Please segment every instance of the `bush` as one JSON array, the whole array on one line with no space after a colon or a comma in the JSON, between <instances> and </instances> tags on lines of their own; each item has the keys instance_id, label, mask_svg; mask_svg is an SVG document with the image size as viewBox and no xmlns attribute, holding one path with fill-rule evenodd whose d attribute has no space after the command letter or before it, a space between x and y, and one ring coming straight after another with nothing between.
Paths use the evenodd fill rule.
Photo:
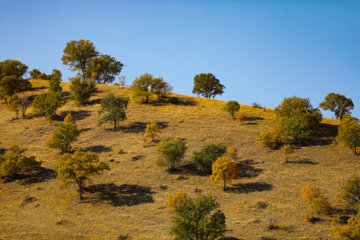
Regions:
<instances>
[{"instance_id":1,"label":"bush","mask_svg":"<svg viewBox=\"0 0 360 240\"><path fill-rule=\"evenodd\" d=\"M331 207L327 200L321 195L320 190L320 189L314 186L314 185L310 183L305 186L306 187L301 188L301 196L303 200L309 207L312 211L312 213L319 214L323 213L327 214L331 211Z\"/></svg>"},{"instance_id":2,"label":"bush","mask_svg":"<svg viewBox=\"0 0 360 240\"><path fill-rule=\"evenodd\" d=\"M239 103L236 101L231 101L227 102L224 108L224 112L225 111L229 112L233 119L235 118L234 115L235 112L239 111L240 107Z\"/></svg>"},{"instance_id":3,"label":"bush","mask_svg":"<svg viewBox=\"0 0 360 240\"><path fill-rule=\"evenodd\" d=\"M225 146L221 144L208 144L203 146L199 152L194 151L192 159L196 164L198 169L202 172L207 174L211 174L212 172L212 165L217 159L225 154L226 150L226 146Z\"/></svg>"},{"instance_id":4,"label":"bush","mask_svg":"<svg viewBox=\"0 0 360 240\"><path fill-rule=\"evenodd\" d=\"M51 148L59 149L62 153L71 151L71 142L75 141L80 134L80 130L78 130L76 125L72 118L71 114L69 113L65 119L63 124L60 124L57 129L53 131L52 135L51 140L47 142L47 146Z\"/></svg>"},{"instance_id":5,"label":"bush","mask_svg":"<svg viewBox=\"0 0 360 240\"><path fill-rule=\"evenodd\" d=\"M341 143L345 146L349 147L355 153L353 154L357 154L357 149L360 145L360 125L357 120L357 119L352 118L349 116L345 116L347 117L344 117L339 128L338 129L338 134L336 138L336 141Z\"/></svg>"},{"instance_id":6,"label":"bush","mask_svg":"<svg viewBox=\"0 0 360 240\"><path fill-rule=\"evenodd\" d=\"M182 139L178 138L171 138L166 140L162 140L157 147L157 152L158 154L157 165L167 167L170 171L174 170L176 168L176 164L180 163L187 149L185 142Z\"/></svg>"},{"instance_id":7,"label":"bush","mask_svg":"<svg viewBox=\"0 0 360 240\"><path fill-rule=\"evenodd\" d=\"M351 208L356 209L360 206L360 176L356 175L354 175L349 179L341 186L340 191L340 199L344 201L345 202L347 207Z\"/></svg>"},{"instance_id":8,"label":"bush","mask_svg":"<svg viewBox=\"0 0 360 240\"><path fill-rule=\"evenodd\" d=\"M16 145L12 145L9 149L3 156L0 156L0 174L2 177L11 178L15 178L20 174L27 173L33 171L33 170L41 165L41 162L35 160L35 157L28 157L23 154L26 150L25 148L20 148Z\"/></svg>"},{"instance_id":9,"label":"bush","mask_svg":"<svg viewBox=\"0 0 360 240\"><path fill-rule=\"evenodd\" d=\"M18 115L20 111L20 107L21 103L20 99L15 93L14 95L7 99L7 106L8 110L13 111L15 113L16 117L16 119L18 119Z\"/></svg>"},{"instance_id":10,"label":"bush","mask_svg":"<svg viewBox=\"0 0 360 240\"><path fill-rule=\"evenodd\" d=\"M62 75L60 71L56 69L54 69L52 73L49 77L50 77L50 91L55 92L60 91L61 93L62 89L60 85Z\"/></svg>"},{"instance_id":11,"label":"bush","mask_svg":"<svg viewBox=\"0 0 360 240\"><path fill-rule=\"evenodd\" d=\"M98 121L98 125L100 126L105 123L112 121L114 125L114 129L116 129L116 125L118 121L122 121L126 119L126 114L125 109L126 111L129 102L129 98L121 96L116 97L111 93L108 94L108 95L104 97L101 101L101 108L99 111L99 115L100 117Z\"/></svg>"},{"instance_id":12,"label":"bush","mask_svg":"<svg viewBox=\"0 0 360 240\"><path fill-rule=\"evenodd\" d=\"M26 116L26 112L31 103L30 99L28 98L30 97L25 96L23 97L19 97L20 103L20 110L22 114L22 118L24 118Z\"/></svg>"},{"instance_id":13,"label":"bush","mask_svg":"<svg viewBox=\"0 0 360 240\"><path fill-rule=\"evenodd\" d=\"M158 97L161 97L172 90L172 88L168 83L164 81L162 77L156 78L155 78L150 74L146 73L138 77L134 80L132 85L131 88L133 92L133 98L136 102L143 103L148 103L150 99L150 97L154 94L158 95Z\"/></svg>"},{"instance_id":14,"label":"bush","mask_svg":"<svg viewBox=\"0 0 360 240\"><path fill-rule=\"evenodd\" d=\"M289 155L294 153L296 151L289 145L285 145L282 149L282 150L284 154L284 158L286 163L288 163L288 157Z\"/></svg>"},{"instance_id":15,"label":"bush","mask_svg":"<svg viewBox=\"0 0 360 240\"><path fill-rule=\"evenodd\" d=\"M236 159L238 156L238 151L236 147L231 146L231 148L230 146L227 150L227 156L232 159Z\"/></svg>"},{"instance_id":16,"label":"bush","mask_svg":"<svg viewBox=\"0 0 360 240\"><path fill-rule=\"evenodd\" d=\"M172 218L173 225L170 230L170 233L175 236L176 240L190 239L197 240L217 239L223 236L226 230L225 225L225 215L218 209L220 205L212 195L199 195L195 198L191 198L186 195L181 193L176 199L174 210L175 215Z\"/></svg>"},{"instance_id":17,"label":"bush","mask_svg":"<svg viewBox=\"0 0 360 240\"><path fill-rule=\"evenodd\" d=\"M78 149L73 154L67 153L62 156L59 162L56 163L55 167L54 167L58 174L57 178L63 182L63 186L66 186L72 183L77 185L79 189L79 194L80 200L84 199L82 195L85 182L89 180L91 176L99 174L106 170L109 170L109 166L105 163L99 161L98 153L90 152L83 152Z\"/></svg>"},{"instance_id":18,"label":"bush","mask_svg":"<svg viewBox=\"0 0 360 240\"><path fill-rule=\"evenodd\" d=\"M123 148L119 148L117 152L119 154L125 154L126 153L124 149Z\"/></svg>"},{"instance_id":19,"label":"bush","mask_svg":"<svg viewBox=\"0 0 360 240\"><path fill-rule=\"evenodd\" d=\"M70 87L71 95L70 97L74 100L77 105L82 105L89 102L89 100L92 94L96 92L96 86L94 81L92 80L81 80L81 79L77 77L73 79L72 79Z\"/></svg>"},{"instance_id":20,"label":"bush","mask_svg":"<svg viewBox=\"0 0 360 240\"><path fill-rule=\"evenodd\" d=\"M33 107L35 111L45 115L48 120L51 121L56 114L57 109L64 105L65 103L63 99L62 94L61 92L48 92L50 93L36 96L33 103Z\"/></svg>"},{"instance_id":21,"label":"bush","mask_svg":"<svg viewBox=\"0 0 360 240\"><path fill-rule=\"evenodd\" d=\"M284 139L281 131L279 128L275 128L271 130L260 134L259 137L260 143L264 146L266 146L272 148L276 148L283 144Z\"/></svg>"},{"instance_id":22,"label":"bush","mask_svg":"<svg viewBox=\"0 0 360 240\"><path fill-rule=\"evenodd\" d=\"M239 176L240 170L235 161L231 160L230 160L225 156L223 157L219 157L212 165L212 174L210 177L212 183L215 184L222 181L223 183L223 189L225 192L226 188L226 183L228 183Z\"/></svg>"},{"instance_id":23,"label":"bush","mask_svg":"<svg viewBox=\"0 0 360 240\"><path fill-rule=\"evenodd\" d=\"M148 141L150 137L153 142L156 138L157 138L159 133L160 133L162 128L158 123L157 121L152 121L152 122L147 124L146 127L143 139L143 143L145 147L146 146Z\"/></svg>"},{"instance_id":24,"label":"bush","mask_svg":"<svg viewBox=\"0 0 360 240\"><path fill-rule=\"evenodd\" d=\"M360 238L360 216L358 215L354 217L352 217L350 218L345 225L333 225L331 229L332 235L333 233L333 238L339 240L359 240Z\"/></svg>"}]
</instances>

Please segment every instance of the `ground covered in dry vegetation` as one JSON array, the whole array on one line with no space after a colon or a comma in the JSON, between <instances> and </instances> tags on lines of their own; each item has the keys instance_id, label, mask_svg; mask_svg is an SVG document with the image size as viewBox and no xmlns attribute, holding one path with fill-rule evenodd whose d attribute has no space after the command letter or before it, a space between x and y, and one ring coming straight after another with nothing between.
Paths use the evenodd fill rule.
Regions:
<instances>
[{"instance_id":1,"label":"ground covered in dry vegetation","mask_svg":"<svg viewBox=\"0 0 360 240\"><path fill-rule=\"evenodd\" d=\"M313 224L303 220L308 208L300 198L300 188L311 182L319 187L332 205L337 206L338 187L353 174L357 172L359 159L348 149L332 143L337 133L337 120L324 119L321 128L321 132L315 140L303 146L299 146L289 158L289 163L284 162L281 150L273 150L260 146L258 139L260 133L273 127L274 114L272 110L241 105L240 112L248 118L242 123L232 119L230 115L222 110L226 102L171 94L181 100L177 105L166 102L156 102L145 104L130 103L127 112L127 119L114 131L111 124L97 127L98 112L101 98L110 92L119 95L130 96L130 89L116 86L98 85L98 91L86 106L77 106L70 100L58 110L56 120L50 123L43 117L38 116L29 109L27 118L14 120L14 113L7 110L5 104L0 104L0 151L4 152L13 144L28 148L27 155L32 155L43 162L41 172L12 181L2 181L0 185L0 239L173 239L169 235L169 228L171 224L171 214L165 204L168 197L182 191L194 196L199 192L216 196L226 217L228 239L258 240L263 239L330 239L331 216L322 217L321 221ZM110 170L87 185L83 201L79 201L75 186L68 188L60 188L53 167L62 154L57 150L48 148L45 143L50 139L51 133L70 111L82 133L72 147L98 153L101 161L107 162L110 166ZM238 148L238 157L237 162L241 168L241 177L233 182L225 193L220 186L212 185L208 176L199 174L191 161L193 151L200 149L205 143L220 143ZM170 173L155 165L156 153L156 141L144 148L142 140L146 126L151 120L155 120L163 126L160 138L179 137L185 140L188 148L185 158L178 171ZM33 88L27 95L34 95L47 92L47 81L39 80L32 80ZM270 216L276 216L278 229L268 230L266 221ZM69 95L69 83L62 83L63 91ZM125 153L118 155L118 148L124 149Z\"/></svg>"}]
</instances>

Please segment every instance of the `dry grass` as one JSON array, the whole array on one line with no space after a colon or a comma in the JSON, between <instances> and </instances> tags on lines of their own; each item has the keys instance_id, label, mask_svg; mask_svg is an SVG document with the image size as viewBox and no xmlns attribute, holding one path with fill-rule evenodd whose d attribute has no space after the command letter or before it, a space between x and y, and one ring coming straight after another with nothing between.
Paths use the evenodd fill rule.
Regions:
<instances>
[{"instance_id":1,"label":"dry grass","mask_svg":"<svg viewBox=\"0 0 360 240\"><path fill-rule=\"evenodd\" d=\"M330 217L324 217L322 221L315 224L304 222L303 218L308 207L303 203L299 194L300 188L310 182L319 187L332 204L336 203L337 189L342 182L357 171L359 166L358 161L351 151L330 143L334 138L335 120L325 119L324 136L313 144L296 149L288 164L283 162L280 150L271 150L260 146L257 139L260 132L271 128L274 116L271 109L254 109L248 106L241 105L240 113L247 117L247 121L242 123L231 119L230 115L220 109L226 104L221 101L175 95L197 103L193 105L173 105L169 104L147 105L130 104L128 110L128 119L121 123L117 131L111 130L111 125L99 128L96 125L100 99L109 92L126 95L130 94L129 89L103 85L98 85L99 92L92 97L89 105L77 107L70 101L58 111L58 115L64 117L70 110L83 132L73 146L98 152L102 161L109 163L111 170L89 184L83 203L79 201L75 187L59 189L59 184L52 169L54 164L60 157L59 151L47 148L45 143L62 118L49 124L44 117L32 117L32 108L28 110L29 118L25 119L13 120L13 113L7 111L4 104L0 104L0 148L7 149L14 143L28 148L27 155L33 155L43 161L44 170L38 176L0 184L0 239L169 239L170 214L166 206L167 197L181 191L194 195L198 192L215 194L227 219L228 236L249 240L270 237L277 239L328 239L329 235ZM192 153L206 143L221 143L237 148L243 177L233 182L231 191L223 192L221 186L212 186L208 177L197 175L190 166ZM155 142L144 149L141 142L146 123L155 120L164 125L160 138L167 138L173 136L184 138L189 148L184 161L182 171L171 175L155 165ZM279 228L275 230L268 230L264 219L271 214L277 215ZM46 92L45 81L35 80L33 84L35 89L25 94L32 95ZM69 92L69 83L62 83L64 90ZM126 150L124 154L116 153L120 147ZM256 207L256 203L261 200L263 208Z\"/></svg>"}]
</instances>

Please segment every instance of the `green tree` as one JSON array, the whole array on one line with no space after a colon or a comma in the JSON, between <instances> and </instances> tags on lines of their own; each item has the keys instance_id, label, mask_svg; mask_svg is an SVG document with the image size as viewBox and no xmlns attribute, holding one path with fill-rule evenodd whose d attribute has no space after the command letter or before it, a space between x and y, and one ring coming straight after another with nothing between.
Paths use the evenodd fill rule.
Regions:
<instances>
[{"instance_id":1,"label":"green tree","mask_svg":"<svg viewBox=\"0 0 360 240\"><path fill-rule=\"evenodd\" d=\"M236 101L230 101L228 102L227 102L224 108L224 111L229 112L233 119L235 118L234 115L235 112L239 111L240 107L239 103Z\"/></svg>"},{"instance_id":2,"label":"green tree","mask_svg":"<svg viewBox=\"0 0 360 240\"><path fill-rule=\"evenodd\" d=\"M71 96L70 97L74 100L76 104L81 105L88 103L90 98L92 94L96 92L96 86L94 81L92 80L81 80L81 79L77 77L73 79L72 79L70 87Z\"/></svg>"},{"instance_id":3,"label":"green tree","mask_svg":"<svg viewBox=\"0 0 360 240\"><path fill-rule=\"evenodd\" d=\"M50 93L36 96L33 102L33 107L35 111L39 113L44 114L49 121L51 121L56 114L57 109L64 105L65 101L63 100L62 93L60 92L48 92Z\"/></svg>"},{"instance_id":4,"label":"green tree","mask_svg":"<svg viewBox=\"0 0 360 240\"><path fill-rule=\"evenodd\" d=\"M8 150L2 157L0 154L0 174L2 177L11 178L16 178L19 174L26 173L33 171L33 170L41 165L41 162L35 160L35 157L28 157L23 154L26 150L25 148L20 148L16 145L12 145Z\"/></svg>"},{"instance_id":5,"label":"green tree","mask_svg":"<svg viewBox=\"0 0 360 240\"><path fill-rule=\"evenodd\" d=\"M221 95L224 92L225 86L220 83L220 82L213 74L209 73L205 74L206 73L202 73L197 75L194 77L194 86L192 91L194 94L201 95L207 98L213 98L217 95Z\"/></svg>"},{"instance_id":6,"label":"green tree","mask_svg":"<svg viewBox=\"0 0 360 240\"><path fill-rule=\"evenodd\" d=\"M94 44L88 40L84 40L82 39L78 41L72 41L68 42L63 52L64 53L61 59L62 60L64 65L68 65L72 71L79 71L83 77L84 79L85 75L85 72L91 59L95 57L99 54L96 50Z\"/></svg>"},{"instance_id":7,"label":"green tree","mask_svg":"<svg viewBox=\"0 0 360 240\"><path fill-rule=\"evenodd\" d=\"M344 184L342 186L341 185L339 198L345 202L347 207L354 209L358 209L360 206L360 176L356 175L353 175L350 179L346 180Z\"/></svg>"},{"instance_id":8,"label":"green tree","mask_svg":"<svg viewBox=\"0 0 360 240\"><path fill-rule=\"evenodd\" d=\"M80 130L78 130L76 125L72 118L71 114L69 113L65 119L63 124L60 124L57 129L53 131L51 139L47 142L47 146L51 148L54 148L59 149L62 153L71 151L71 142L75 141L80 134Z\"/></svg>"},{"instance_id":9,"label":"green tree","mask_svg":"<svg viewBox=\"0 0 360 240\"><path fill-rule=\"evenodd\" d=\"M53 69L52 74L50 76L50 91L55 92L60 91L61 93L62 89L60 85L62 75L60 71L56 69Z\"/></svg>"},{"instance_id":10,"label":"green tree","mask_svg":"<svg viewBox=\"0 0 360 240\"><path fill-rule=\"evenodd\" d=\"M101 108L99 111L99 116L98 125L100 126L105 123L112 121L114 125L114 129L116 129L116 126L118 121L122 121L126 119L126 114L125 109L126 111L129 102L129 98L121 96L116 97L111 93L108 94L108 95L104 97L101 101Z\"/></svg>"},{"instance_id":11,"label":"green tree","mask_svg":"<svg viewBox=\"0 0 360 240\"><path fill-rule=\"evenodd\" d=\"M210 143L212 144L207 144L203 146L199 152L195 151L194 150L192 159L196 164L198 169L202 172L207 174L211 174L212 172L212 165L219 157L223 156L226 152L226 146L225 146L221 144L216 144Z\"/></svg>"},{"instance_id":12,"label":"green tree","mask_svg":"<svg viewBox=\"0 0 360 240\"><path fill-rule=\"evenodd\" d=\"M212 195L199 195L195 198L190 198L185 194L181 194L176 200L174 207L174 215L172 218L173 225L171 226L170 233L175 236L175 240L214 240L224 236L226 229L226 221L225 216L221 210L216 210L221 206Z\"/></svg>"},{"instance_id":13,"label":"green tree","mask_svg":"<svg viewBox=\"0 0 360 240\"><path fill-rule=\"evenodd\" d=\"M67 186L70 184L76 184L79 189L79 195L81 201L83 198L83 188L85 183L89 180L91 176L101 174L104 170L109 170L109 166L105 163L99 161L99 157L97 153L88 151L89 152L83 152L78 149L73 154L67 153L62 156L60 160L56 163L55 168L58 174L57 178L63 182L63 186Z\"/></svg>"},{"instance_id":14,"label":"green tree","mask_svg":"<svg viewBox=\"0 0 360 240\"><path fill-rule=\"evenodd\" d=\"M314 135L321 121L322 116L319 109L314 109L310 103L310 100L307 98L301 98L294 96L293 97L285 98L281 104L276 108L275 107L275 112L277 116L277 122L282 133L284 137L285 141L290 141L297 142L301 141L307 137Z\"/></svg>"},{"instance_id":15,"label":"green tree","mask_svg":"<svg viewBox=\"0 0 360 240\"><path fill-rule=\"evenodd\" d=\"M104 84L108 84L113 82L115 78L121 71L124 65L119 61L118 62L115 58L105 54L101 54L100 56L92 58L88 63L86 70L85 77L90 79L95 72L95 79L96 83Z\"/></svg>"},{"instance_id":16,"label":"green tree","mask_svg":"<svg viewBox=\"0 0 360 240\"><path fill-rule=\"evenodd\" d=\"M27 80L24 79L23 76L26 72L28 68L27 66L19 61L15 60L6 60L1 62L0 63L0 97L5 98L5 100L16 93L27 89L31 87L31 83Z\"/></svg>"},{"instance_id":17,"label":"green tree","mask_svg":"<svg viewBox=\"0 0 360 240\"><path fill-rule=\"evenodd\" d=\"M14 94L14 95L7 99L7 106L8 110L13 111L15 113L16 117L16 119L18 119L18 115L20 111L21 102L19 97L17 96L19 95Z\"/></svg>"},{"instance_id":18,"label":"green tree","mask_svg":"<svg viewBox=\"0 0 360 240\"><path fill-rule=\"evenodd\" d=\"M167 93L171 92L173 88L172 87L170 84L165 81L164 81L162 77L157 77L159 78L154 78L151 85L151 91L159 97L162 97L166 95L166 93Z\"/></svg>"},{"instance_id":19,"label":"green tree","mask_svg":"<svg viewBox=\"0 0 360 240\"><path fill-rule=\"evenodd\" d=\"M182 158L184 157L185 152L187 149L185 142L181 139L176 137L177 138L172 138L164 140L161 141L157 147L156 152L157 150L158 156L156 163L160 166L163 166L168 168L169 172L175 169L176 168L176 164L180 163Z\"/></svg>"},{"instance_id":20,"label":"green tree","mask_svg":"<svg viewBox=\"0 0 360 240\"><path fill-rule=\"evenodd\" d=\"M30 72L30 78L32 79L36 79L39 77L37 76L41 74L41 73L39 69L32 69Z\"/></svg>"},{"instance_id":21,"label":"green tree","mask_svg":"<svg viewBox=\"0 0 360 240\"><path fill-rule=\"evenodd\" d=\"M151 87L154 79L152 75L147 73L146 73L138 77L134 80L132 85L131 88L133 92L133 97L135 100L139 100L142 103L148 103L149 101L149 99L153 94L152 90L151 92Z\"/></svg>"},{"instance_id":22,"label":"green tree","mask_svg":"<svg viewBox=\"0 0 360 240\"><path fill-rule=\"evenodd\" d=\"M360 145L360 125L357 119L352 118L349 116L345 116L342 120L340 125L338 128L338 134L336 137L336 141L339 142L353 150L354 153L357 154L357 149Z\"/></svg>"},{"instance_id":23,"label":"green tree","mask_svg":"<svg viewBox=\"0 0 360 240\"><path fill-rule=\"evenodd\" d=\"M320 103L319 107L323 109L324 110L329 110L335 113L335 115L337 119L341 119L343 118L345 114L350 113L348 114L352 113L350 112L354 107L354 105L351 99L352 98L347 98L343 95L334 93L330 93L326 96L324 101Z\"/></svg>"}]
</instances>

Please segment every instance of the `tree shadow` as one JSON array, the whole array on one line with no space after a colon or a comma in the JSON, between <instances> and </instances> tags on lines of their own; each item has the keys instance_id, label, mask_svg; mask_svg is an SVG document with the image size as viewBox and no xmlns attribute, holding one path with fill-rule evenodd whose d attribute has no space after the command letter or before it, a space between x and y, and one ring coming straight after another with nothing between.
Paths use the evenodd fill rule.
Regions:
<instances>
[{"instance_id":1,"label":"tree shadow","mask_svg":"<svg viewBox=\"0 0 360 240\"><path fill-rule=\"evenodd\" d=\"M198 169L195 163L188 163L184 165L183 164L180 168L179 166L179 171L188 173L192 175L201 176L208 176L211 174L207 174L203 172Z\"/></svg>"},{"instance_id":2,"label":"tree shadow","mask_svg":"<svg viewBox=\"0 0 360 240\"><path fill-rule=\"evenodd\" d=\"M75 121L76 119L76 121L85 119L87 117L91 116L91 111L84 110L81 110L77 111L66 111L62 112L60 117L61 117L60 121L63 121L68 114L70 113L72 116Z\"/></svg>"},{"instance_id":3,"label":"tree shadow","mask_svg":"<svg viewBox=\"0 0 360 240\"><path fill-rule=\"evenodd\" d=\"M253 183L243 183L232 185L231 187L227 187L226 191L228 192L239 193L248 193L255 192L268 191L273 189L273 186L270 184L262 182L255 182Z\"/></svg>"},{"instance_id":4,"label":"tree shadow","mask_svg":"<svg viewBox=\"0 0 360 240\"><path fill-rule=\"evenodd\" d=\"M250 117L246 117L246 121L254 121L263 120L265 119L261 117L251 116Z\"/></svg>"},{"instance_id":5,"label":"tree shadow","mask_svg":"<svg viewBox=\"0 0 360 240\"><path fill-rule=\"evenodd\" d=\"M252 167L254 166L250 166L255 164L254 160L243 160L239 162L238 165L240 169L239 177L244 178L248 178L257 177L262 171L263 173L263 169Z\"/></svg>"},{"instance_id":6,"label":"tree shadow","mask_svg":"<svg viewBox=\"0 0 360 240\"><path fill-rule=\"evenodd\" d=\"M107 147L102 145L96 145L94 146L90 146L83 149L82 151L89 151L99 153L107 152L111 152L112 150L112 148L111 147Z\"/></svg>"},{"instance_id":7,"label":"tree shadow","mask_svg":"<svg viewBox=\"0 0 360 240\"><path fill-rule=\"evenodd\" d=\"M27 90L31 91L35 91L45 89L49 88L48 87L42 86L40 87L32 87L29 89Z\"/></svg>"},{"instance_id":8,"label":"tree shadow","mask_svg":"<svg viewBox=\"0 0 360 240\"><path fill-rule=\"evenodd\" d=\"M144 132L148 123L149 122L133 122L126 126L120 126L116 129L123 131L125 133L139 133ZM156 122L163 128L167 128L168 126L168 122Z\"/></svg>"},{"instance_id":9,"label":"tree shadow","mask_svg":"<svg viewBox=\"0 0 360 240\"><path fill-rule=\"evenodd\" d=\"M90 101L85 105L95 105L100 104L102 99L94 99Z\"/></svg>"},{"instance_id":10,"label":"tree shadow","mask_svg":"<svg viewBox=\"0 0 360 240\"><path fill-rule=\"evenodd\" d=\"M223 237L219 239L221 240L244 240L242 239L230 236L226 237Z\"/></svg>"},{"instance_id":11,"label":"tree shadow","mask_svg":"<svg viewBox=\"0 0 360 240\"><path fill-rule=\"evenodd\" d=\"M93 203L102 202L106 202L116 207L123 206L130 206L137 205L145 203L153 203L154 201L152 196L155 192L149 187L141 186L137 185L125 184L119 186L113 183L108 184L102 184L92 185L85 188L85 191L92 195L88 197L83 201Z\"/></svg>"},{"instance_id":12,"label":"tree shadow","mask_svg":"<svg viewBox=\"0 0 360 240\"><path fill-rule=\"evenodd\" d=\"M338 126L330 124L321 123L319 126L317 131L315 135L307 138L298 143L293 144L300 147L307 146L324 146L332 144L334 140L338 133Z\"/></svg>"},{"instance_id":13,"label":"tree shadow","mask_svg":"<svg viewBox=\"0 0 360 240\"><path fill-rule=\"evenodd\" d=\"M312 161L309 159L303 159L301 160L289 161L286 163L295 164L303 164L316 165L320 163Z\"/></svg>"},{"instance_id":14,"label":"tree shadow","mask_svg":"<svg viewBox=\"0 0 360 240\"><path fill-rule=\"evenodd\" d=\"M48 180L55 179L57 175L56 171L55 171L52 169L50 169L42 167L38 167L37 169L30 173L26 174L20 174L15 177L17 178L8 178L4 179L4 183L12 182L17 181L22 185L28 185L30 184L44 182Z\"/></svg>"},{"instance_id":15,"label":"tree shadow","mask_svg":"<svg viewBox=\"0 0 360 240\"><path fill-rule=\"evenodd\" d=\"M6 149L2 148L0 148L0 154L4 154L6 151Z\"/></svg>"}]
</instances>

